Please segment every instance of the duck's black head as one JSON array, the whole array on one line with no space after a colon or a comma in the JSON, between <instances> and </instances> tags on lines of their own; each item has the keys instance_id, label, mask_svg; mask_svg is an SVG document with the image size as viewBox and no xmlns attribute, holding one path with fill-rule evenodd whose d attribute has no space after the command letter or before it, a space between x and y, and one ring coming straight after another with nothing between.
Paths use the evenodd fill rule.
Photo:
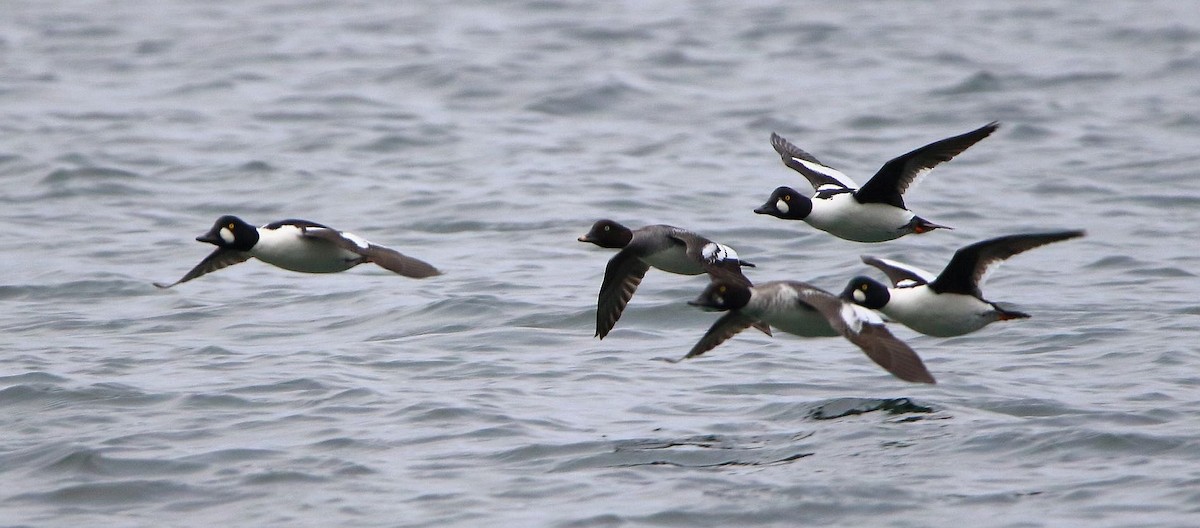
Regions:
<instances>
[{"instance_id":1,"label":"duck's black head","mask_svg":"<svg viewBox=\"0 0 1200 528\"><path fill-rule=\"evenodd\" d=\"M751 295L750 288L744 285L722 280L712 282L695 300L689 302L688 305L699 307L707 311L724 311L741 309L749 302Z\"/></svg>"},{"instance_id":2,"label":"duck's black head","mask_svg":"<svg viewBox=\"0 0 1200 528\"><path fill-rule=\"evenodd\" d=\"M758 214L767 214L781 219L802 220L808 216L812 209L811 199L788 187L778 187L764 204L753 211Z\"/></svg>"},{"instance_id":3,"label":"duck's black head","mask_svg":"<svg viewBox=\"0 0 1200 528\"><path fill-rule=\"evenodd\" d=\"M197 241L209 243L219 247L243 251L249 251L257 242L259 237L256 228L235 216L226 215L219 218L208 232L196 238Z\"/></svg>"},{"instance_id":4,"label":"duck's black head","mask_svg":"<svg viewBox=\"0 0 1200 528\"><path fill-rule=\"evenodd\" d=\"M624 248L632 240L633 232L628 228L615 221L603 219L596 222L588 233L578 238L579 242L588 242L604 248Z\"/></svg>"},{"instance_id":5,"label":"duck's black head","mask_svg":"<svg viewBox=\"0 0 1200 528\"><path fill-rule=\"evenodd\" d=\"M890 293L887 286L873 279L863 276L859 276L850 280L840 296L847 301L872 309L882 309L890 299Z\"/></svg>"}]
</instances>

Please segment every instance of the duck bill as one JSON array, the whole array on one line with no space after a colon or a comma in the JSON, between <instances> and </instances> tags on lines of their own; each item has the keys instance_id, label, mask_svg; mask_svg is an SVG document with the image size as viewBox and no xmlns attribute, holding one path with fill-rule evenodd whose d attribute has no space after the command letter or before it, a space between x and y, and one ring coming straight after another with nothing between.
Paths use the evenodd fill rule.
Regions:
<instances>
[{"instance_id":1,"label":"duck bill","mask_svg":"<svg viewBox=\"0 0 1200 528\"><path fill-rule=\"evenodd\" d=\"M703 296L694 300L688 301L687 305L699 308L702 310L712 312L716 311L720 311L718 308L710 304Z\"/></svg>"},{"instance_id":2,"label":"duck bill","mask_svg":"<svg viewBox=\"0 0 1200 528\"><path fill-rule=\"evenodd\" d=\"M210 231L210 232L200 236L196 237L195 240L215 245L220 245L221 241L222 241L218 233L214 231Z\"/></svg>"}]
</instances>

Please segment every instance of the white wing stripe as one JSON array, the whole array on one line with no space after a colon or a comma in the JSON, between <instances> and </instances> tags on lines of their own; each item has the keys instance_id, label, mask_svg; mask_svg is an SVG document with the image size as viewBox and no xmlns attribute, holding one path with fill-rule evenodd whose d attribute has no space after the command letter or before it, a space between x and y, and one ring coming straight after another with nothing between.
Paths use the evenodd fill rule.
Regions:
<instances>
[{"instance_id":1,"label":"white wing stripe","mask_svg":"<svg viewBox=\"0 0 1200 528\"><path fill-rule=\"evenodd\" d=\"M364 250L369 249L370 243L366 240L358 236L348 232L341 232L342 236Z\"/></svg>"},{"instance_id":2,"label":"white wing stripe","mask_svg":"<svg viewBox=\"0 0 1200 528\"><path fill-rule=\"evenodd\" d=\"M737 253L731 248L722 244L711 242L703 247L701 251L702 258L706 261L710 263L720 262L728 260L739 260Z\"/></svg>"},{"instance_id":3,"label":"white wing stripe","mask_svg":"<svg viewBox=\"0 0 1200 528\"><path fill-rule=\"evenodd\" d=\"M845 186L851 188L855 188L858 186L843 173L833 168L809 161L798 158L791 158L796 162L801 164L812 171L832 178L840 182Z\"/></svg>"},{"instance_id":4,"label":"white wing stripe","mask_svg":"<svg viewBox=\"0 0 1200 528\"><path fill-rule=\"evenodd\" d=\"M936 279L936 275L932 273L912 265L888 259L876 258L879 262L897 270L901 270L916 276L920 277L927 282L931 282Z\"/></svg>"},{"instance_id":5,"label":"white wing stripe","mask_svg":"<svg viewBox=\"0 0 1200 528\"><path fill-rule=\"evenodd\" d=\"M933 168L922 168L913 172L911 182L908 187L908 190L918 185L923 179Z\"/></svg>"},{"instance_id":6,"label":"white wing stripe","mask_svg":"<svg viewBox=\"0 0 1200 528\"><path fill-rule=\"evenodd\" d=\"M841 317L846 324L851 333L856 334L862 333L863 325L883 325L884 323L881 317L871 310L856 304L848 303L843 303L840 312Z\"/></svg>"},{"instance_id":7,"label":"white wing stripe","mask_svg":"<svg viewBox=\"0 0 1200 528\"><path fill-rule=\"evenodd\" d=\"M848 303L843 303L840 311L840 315L850 333L857 335L861 332L863 322L859 317L854 308L856 305Z\"/></svg>"}]
</instances>

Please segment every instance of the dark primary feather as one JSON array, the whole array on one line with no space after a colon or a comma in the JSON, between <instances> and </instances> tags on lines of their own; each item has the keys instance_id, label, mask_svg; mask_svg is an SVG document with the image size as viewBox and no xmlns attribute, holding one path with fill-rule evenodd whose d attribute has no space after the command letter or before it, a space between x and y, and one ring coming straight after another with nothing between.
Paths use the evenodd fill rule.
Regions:
<instances>
[{"instance_id":1,"label":"dark primary feather","mask_svg":"<svg viewBox=\"0 0 1200 528\"><path fill-rule=\"evenodd\" d=\"M611 259L607 265L598 297L598 303L596 315L596 336L602 339L609 333L617 321L650 267L631 252L622 250Z\"/></svg>"},{"instance_id":2,"label":"dark primary feather","mask_svg":"<svg viewBox=\"0 0 1200 528\"><path fill-rule=\"evenodd\" d=\"M870 359L901 380L910 382L934 384L936 380L928 370L917 353L906 344L893 336L883 325L864 325L862 331L858 334L847 334L846 339L859 346Z\"/></svg>"},{"instance_id":3,"label":"dark primary feather","mask_svg":"<svg viewBox=\"0 0 1200 528\"><path fill-rule=\"evenodd\" d=\"M861 203L883 203L905 209L902 195L923 172L951 159L990 134L998 128L998 122L992 122L973 131L931 143L897 157L884 164L874 176L854 194Z\"/></svg>"},{"instance_id":4,"label":"dark primary feather","mask_svg":"<svg viewBox=\"0 0 1200 528\"><path fill-rule=\"evenodd\" d=\"M217 248L184 276L176 282L170 284L166 284L155 282L154 285L159 288L169 288L181 283L186 282L211 272L236 264L246 261L250 258L250 253L223 248Z\"/></svg>"},{"instance_id":5,"label":"dark primary feather","mask_svg":"<svg viewBox=\"0 0 1200 528\"><path fill-rule=\"evenodd\" d=\"M756 325L759 321L744 315L735 310L726 313L713 324L704 335L681 360L698 356L718 346L725 341L746 329Z\"/></svg>"},{"instance_id":6,"label":"dark primary feather","mask_svg":"<svg viewBox=\"0 0 1200 528\"><path fill-rule=\"evenodd\" d=\"M771 145L780 155L785 165L803 175L815 189L819 188L824 185L833 185L845 188L844 183L828 175L814 171L793 159L797 158L824 166L828 166L819 161L812 155L801 149L775 133L771 134Z\"/></svg>"},{"instance_id":7,"label":"dark primary feather","mask_svg":"<svg viewBox=\"0 0 1200 528\"><path fill-rule=\"evenodd\" d=\"M834 330L859 347L873 361L898 378L908 382L936 383L918 355L906 344L890 333L885 326L863 322L857 332L848 326L841 313L845 301L827 292L811 288L800 289L800 301L817 310L827 319Z\"/></svg>"},{"instance_id":8,"label":"dark primary feather","mask_svg":"<svg viewBox=\"0 0 1200 528\"><path fill-rule=\"evenodd\" d=\"M1086 232L1079 230L1003 236L974 243L958 250L944 269L930 285L931 289L939 293L957 293L981 297L979 282L991 266L1012 256L1037 247L1055 242L1084 236Z\"/></svg>"},{"instance_id":9,"label":"dark primary feather","mask_svg":"<svg viewBox=\"0 0 1200 528\"><path fill-rule=\"evenodd\" d=\"M388 270L406 277L415 278L426 278L441 275L440 271L430 264L418 259L404 255L390 248L373 244L369 244L366 254L367 262L372 262Z\"/></svg>"}]
</instances>

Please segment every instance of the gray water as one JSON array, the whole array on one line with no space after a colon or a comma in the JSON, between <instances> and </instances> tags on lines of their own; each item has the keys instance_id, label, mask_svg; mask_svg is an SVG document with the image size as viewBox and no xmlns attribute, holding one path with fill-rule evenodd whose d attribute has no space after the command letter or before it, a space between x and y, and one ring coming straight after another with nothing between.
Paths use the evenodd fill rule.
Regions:
<instances>
[{"instance_id":1,"label":"gray water","mask_svg":"<svg viewBox=\"0 0 1200 528\"><path fill-rule=\"evenodd\" d=\"M989 526L1195 526L1200 523L1200 252L1196 233L1200 225L1200 11L1194 2L559 2L111 2L0 2L0 483L0 524L7 526ZM683 355L717 316L687 306L706 280L651 271L611 336L593 339L595 295L611 252L574 240L600 217L687 227L734 247L757 266L752 280L797 279L836 291L853 275L873 273L857 260L865 252L938 270L957 248L988 236L1083 227L1089 236L1016 256L989 277L984 293L1034 315L950 340L893 329L920 353L940 384L920 387L891 378L846 341L745 332L703 357L673 365L659 359ZM995 120L1002 129L935 172L906 196L916 213L956 228L875 245L855 244L751 211L778 185L807 185L779 162L767 139L776 131L862 183L890 156ZM193 240L226 212L257 223L296 217L328 223L436 264L446 275L416 282L368 265L334 275L301 275L250 261L163 292L150 283L177 279L212 249Z\"/></svg>"}]
</instances>

